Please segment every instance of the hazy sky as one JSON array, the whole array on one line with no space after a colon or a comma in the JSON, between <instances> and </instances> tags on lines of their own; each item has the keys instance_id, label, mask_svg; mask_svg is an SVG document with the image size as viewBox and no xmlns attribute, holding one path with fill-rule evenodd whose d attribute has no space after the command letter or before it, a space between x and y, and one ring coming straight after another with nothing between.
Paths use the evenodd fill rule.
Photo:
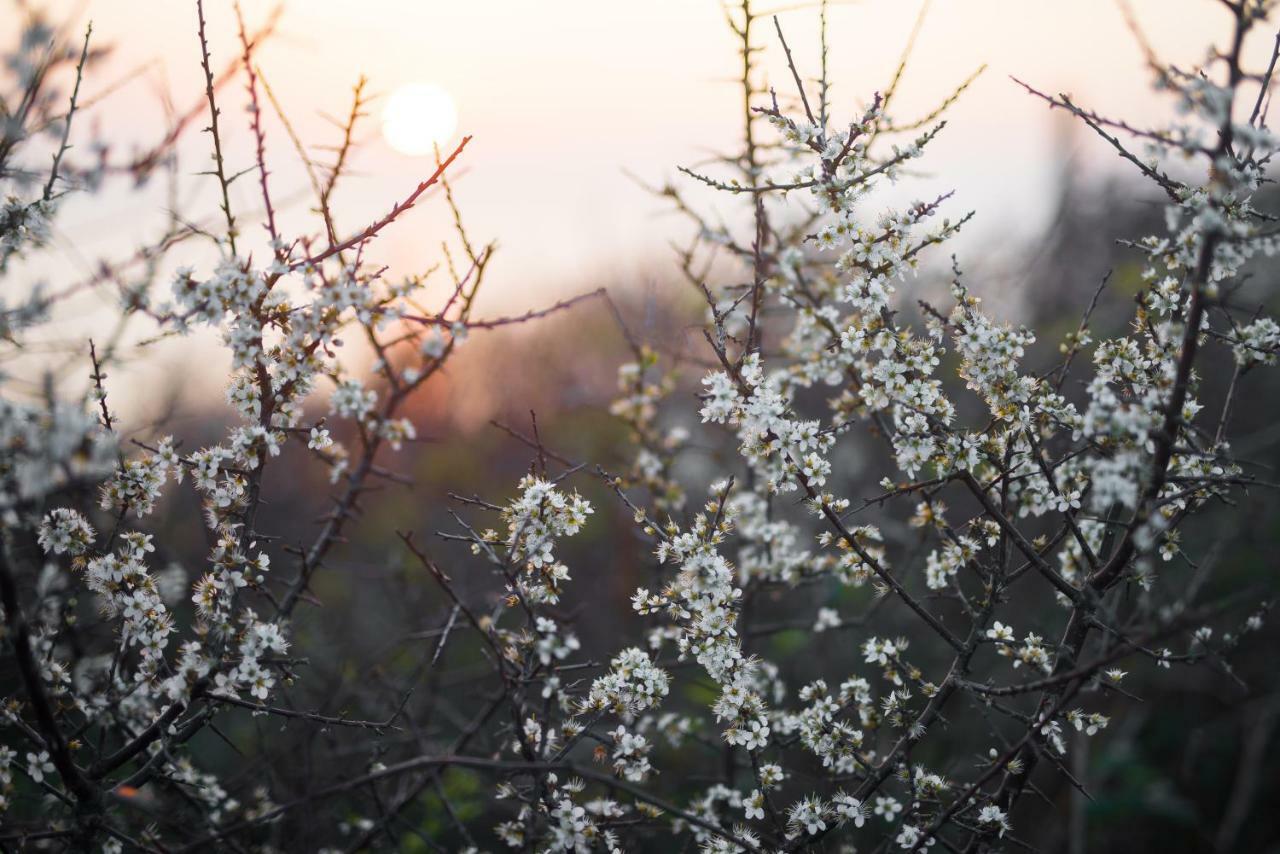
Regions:
<instances>
[{"instance_id":1,"label":"hazy sky","mask_svg":"<svg viewBox=\"0 0 1280 854\"><path fill-rule=\"evenodd\" d=\"M377 93L415 82L437 83L456 100L460 132L475 137L460 163L458 194L476 237L501 243L490 289L509 308L525 308L560 293L641 279L671 268L670 240L687 235L687 227L624 174L658 183L712 151L729 149L740 131L735 45L716 0L295 0L285 5L278 32L256 59L302 137L310 143L332 143L335 129L323 116L347 111L352 83L364 73ZM949 125L924 162L933 175L903 190L911 199L955 189L951 214L974 208L979 215L958 246L967 269L977 269L1014 236L1032 235L1045 223L1065 148L1077 151L1081 171L1122 168L1111 149L1082 134L1068 140L1048 110L1008 79L1013 74L1045 90L1073 92L1079 102L1142 124L1164 120L1170 105L1152 98L1140 53L1115 0L934 0L894 113L904 119L922 115L981 63L989 68L949 114ZM83 0L51 4L93 21L96 43L114 46L114 54L84 86L89 99L140 66L144 72L90 110L76 130L97 126L122 154L160 139L165 131L161 92L183 112L203 98L194 2L177 0ZM837 116L851 116L888 80L921 6L915 0L866 0L833 4L830 13L831 68ZM71 203L60 223L70 276L155 234L157 210L167 202L159 183L140 192L118 183L99 195ZM429 171L429 161L395 153L379 136L376 102L352 176L339 192L340 230L353 231L382 213ZM1203 57L1205 43L1226 33L1228 17L1215 0L1132 0L1134 15L1161 58L1191 65ZM376 241L376 259L403 273L435 262L444 224L440 205L426 204ZM299 199L285 215L286 224L304 222L307 184L288 140L270 116L268 148L276 197ZM817 73L817 8L780 0L780 19L805 74ZM214 215L212 180L193 176L208 164L208 136L191 132L180 147L182 169L191 177L187 212ZM230 169L243 169L253 162L240 84L222 96ZM231 3L209 0L207 10L215 67L222 68L239 49ZM768 23L759 32L770 77L782 92L792 89ZM235 205L244 213L259 206L255 183L244 179L236 188ZM276 3L243 2L251 29L267 18ZM12 38L15 15L0 17L0 39ZM1260 32L1251 49L1265 56L1270 37Z\"/></svg>"},{"instance_id":2,"label":"hazy sky","mask_svg":"<svg viewBox=\"0 0 1280 854\"><path fill-rule=\"evenodd\" d=\"M461 197L478 233L500 239L511 288L573 280L601 270L627 270L652 261L679 226L623 174L659 181L712 148L727 148L739 128L739 106L731 81L735 47L716 0L362 0L296 0L287 4L277 34L258 61L305 140L332 141L332 129L319 114L344 112L350 86L362 72L381 93L413 81L437 82L458 102L460 131L475 136L465 156ZM1159 119L1168 106L1150 99L1139 54L1114 0L935 0L895 113L903 118L921 113L979 64L990 68L957 106L926 164L940 178L929 186L956 189L956 205L979 212L969 247L1012 229L1025 233L1041 223L1062 145L1054 139L1049 112L1009 81L1011 73L1048 90L1070 90L1083 102L1138 121ZM132 68L149 63L146 74L100 105L94 121L114 140L143 144L164 132L157 92L166 88L181 109L194 103L201 93L193 3L170 0L92 0L67 5L93 20L97 43L115 45L115 58L85 85L89 95ZM840 106L847 115L887 81L921 4L907 0L864 0L831 8L832 73ZM1198 59L1206 39L1223 33L1227 17L1213 0L1133 0L1135 15L1162 57L1188 62ZM356 163L361 174L345 186L346 221L352 228L413 185L428 163L395 153L379 138L375 115ZM145 229L161 195L114 191L63 224L88 255L119 239L120 225ZM392 261L425 262L431 256L435 218L418 214L379 247ZM816 72L816 9L785 10L780 17L804 70ZM238 51L231 4L210 0L207 11L216 66ZM269 148L281 197L305 187L288 142L273 124ZM250 156L238 89L228 94L227 125L233 162L248 166ZM187 170L203 169L207 138L193 133L183 148ZM771 32L763 31L771 79L788 88ZM1117 165L1105 147L1091 140L1079 147L1088 164ZM276 5L249 0L243 4L252 27ZM249 181L240 192L244 209L255 205Z\"/></svg>"}]
</instances>

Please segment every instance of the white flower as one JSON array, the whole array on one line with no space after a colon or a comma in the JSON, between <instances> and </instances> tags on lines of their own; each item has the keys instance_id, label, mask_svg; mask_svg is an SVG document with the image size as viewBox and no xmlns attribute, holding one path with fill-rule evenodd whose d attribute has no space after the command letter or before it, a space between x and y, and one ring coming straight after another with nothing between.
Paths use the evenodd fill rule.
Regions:
<instances>
[{"instance_id":1,"label":"white flower","mask_svg":"<svg viewBox=\"0 0 1280 854\"><path fill-rule=\"evenodd\" d=\"M802 832L811 836L826 830L827 826L825 821L826 811L821 801L814 797L806 797L792 806L788 814L788 824L794 834L798 835Z\"/></svg>"},{"instance_id":2,"label":"white flower","mask_svg":"<svg viewBox=\"0 0 1280 854\"><path fill-rule=\"evenodd\" d=\"M900 830L895 840L901 849L909 850L921 845L928 847L933 845L935 841L933 837L925 838L925 833L921 829L911 825L903 825Z\"/></svg>"},{"instance_id":3,"label":"white flower","mask_svg":"<svg viewBox=\"0 0 1280 854\"><path fill-rule=\"evenodd\" d=\"M832 800L832 805L835 809L841 823L852 822L855 827L863 827L866 821L866 813L861 801L845 793L839 793Z\"/></svg>"},{"instance_id":4,"label":"white flower","mask_svg":"<svg viewBox=\"0 0 1280 854\"><path fill-rule=\"evenodd\" d=\"M39 545L47 552L58 554L69 553L76 555L84 553L96 538L96 533L86 519L76 511L68 508L57 508L47 513L40 525L38 535Z\"/></svg>"},{"instance_id":5,"label":"white flower","mask_svg":"<svg viewBox=\"0 0 1280 854\"><path fill-rule=\"evenodd\" d=\"M834 609L822 607L818 609L817 618L813 627L813 631L818 632L822 632L829 628L837 628L841 625L841 621L838 612Z\"/></svg>"},{"instance_id":6,"label":"white flower","mask_svg":"<svg viewBox=\"0 0 1280 854\"><path fill-rule=\"evenodd\" d=\"M990 827L999 827L999 836L1003 836L1009 828L1006 813L995 805L986 805L979 810L978 822L983 825Z\"/></svg>"},{"instance_id":7,"label":"white flower","mask_svg":"<svg viewBox=\"0 0 1280 854\"><path fill-rule=\"evenodd\" d=\"M887 796L877 796L875 801L874 814L881 817L886 821L891 823L896 819L896 815L902 811L903 807L895 798Z\"/></svg>"},{"instance_id":8,"label":"white flower","mask_svg":"<svg viewBox=\"0 0 1280 854\"><path fill-rule=\"evenodd\" d=\"M38 754L30 752L26 754L28 775L37 783L43 782L45 775L56 771L47 751L41 750Z\"/></svg>"},{"instance_id":9,"label":"white flower","mask_svg":"<svg viewBox=\"0 0 1280 854\"><path fill-rule=\"evenodd\" d=\"M989 639L1001 641L1013 641L1015 636L1012 627L1006 625L999 621L995 621L992 628L987 630L986 634Z\"/></svg>"}]
</instances>

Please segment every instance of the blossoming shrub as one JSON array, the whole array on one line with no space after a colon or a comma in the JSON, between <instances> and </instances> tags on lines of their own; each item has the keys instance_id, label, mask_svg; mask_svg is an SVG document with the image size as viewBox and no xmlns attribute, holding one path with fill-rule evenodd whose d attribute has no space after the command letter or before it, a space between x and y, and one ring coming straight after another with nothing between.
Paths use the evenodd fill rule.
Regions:
<instances>
[{"instance_id":1,"label":"blossoming shrub","mask_svg":"<svg viewBox=\"0 0 1280 854\"><path fill-rule=\"evenodd\" d=\"M217 264L179 268L165 293L130 293L124 308L173 333L211 326L232 356L225 400L237 421L215 445L186 449L167 436L123 442L102 383L110 358L91 351L88 396L9 394L0 403L0 591L3 595L5 699L0 751L4 843L74 850L289 849L288 818L300 810L329 821L312 835L345 850L390 848L414 832L427 844L546 851L680 850L992 850L1016 847L1021 806L1039 776L1068 774L1068 756L1109 726L1097 698L1124 692L1125 669L1225 661L1261 623L1266 604L1204 601L1180 564L1180 532L1206 504L1260 482L1230 451L1230 407L1256 369L1276 362L1280 325L1233 298L1252 258L1277 249L1276 218L1251 202L1279 145L1264 123L1271 70L1244 68L1241 46L1274 4L1235 0L1232 42L1192 72L1153 64L1157 84L1179 111L1169 127L1144 130L1030 90L1098 131L1167 198L1167 231L1134 244L1145 278L1129 334L1094 341L1088 311L1046 374L1023 366L1037 333L988 315L956 263L944 306L914 293L915 270L968 221L943 217L947 196L888 210L876 192L922 159L941 125L892 119L892 88L843 118L824 81L765 98L747 114L745 152L690 180L749 201L749 236L700 217L677 189L668 192L701 228L683 266L706 299L705 353L712 365L692 391L673 379L660 355L625 332L637 358L622 368L614 412L636 444L619 472L564 457L538 437L519 434L537 460L507 499L463 498L450 539L470 545L474 563L442 566L431 547L406 532L395 546L438 586L446 619L417 668L433 670L446 647L466 647L485 695L436 693L424 708L410 688L369 720L297 706L286 688L307 677L308 651L293 642L294 612L314 604L314 583L377 480L397 480L395 451L416 435L401 408L473 332L538 318L477 318L471 309L490 254L467 241L442 304L424 309L423 279L384 270L370 241L444 178L466 140L386 216L343 239L328 201L343 161L314 177L323 221L320 235L288 236L275 223L251 36L240 30L257 161L244 174L225 163L202 7L196 4L222 220ZM594 525L584 481L618 502L653 552L653 578L630 598L647 631L584 650L564 597L584 568L565 563L566 543ZM235 716L315 729L318 740L370 757L362 773L288 792L274 789L268 750L238 771L202 764L196 740ZM799 683L759 645L761 602L802 603L811 633L841 632L858 662L811 662L824 675ZM336 494L318 530L262 531L263 489L291 447L327 473ZM198 495L209 549L198 574L159 566L155 510L179 489ZM11 196L0 219L6 263L39 246L69 184L58 173L66 135L42 193ZM226 188L238 178L258 182L268 252L252 255ZM1230 352L1235 371L1221 411L1205 411L1198 365L1210 347ZM479 821L453 806L445 779L451 768L485 775L493 803ZM40 293L4 312L7 347L19 349L58 296ZM750 10L730 20L743 45L747 97L756 96ZM705 248L730 256L741 273L715 282L692 259ZM715 477L692 483L685 460L698 446L714 448ZM852 453L874 446L890 474L875 486L848 473L871 468ZM23 191L12 157L30 129L9 123L2 175ZM365 372L338 357L344 336L365 340L374 358ZM28 44L15 63L23 92L45 84ZM941 732L981 732L963 753L939 753ZM877 629L880 610L894 610L912 629L902 636ZM697 432L672 427L682 409L698 413ZM909 542L893 530L904 514L920 535ZM856 613L841 590L870 589ZM406 821L434 803L425 832Z\"/></svg>"}]
</instances>

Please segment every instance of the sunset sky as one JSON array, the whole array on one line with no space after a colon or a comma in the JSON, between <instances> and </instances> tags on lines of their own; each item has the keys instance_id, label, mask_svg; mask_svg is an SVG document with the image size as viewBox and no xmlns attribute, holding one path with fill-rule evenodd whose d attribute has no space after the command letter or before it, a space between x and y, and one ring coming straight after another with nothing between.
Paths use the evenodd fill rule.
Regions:
<instances>
[{"instance_id":1,"label":"sunset sky","mask_svg":"<svg viewBox=\"0 0 1280 854\"><path fill-rule=\"evenodd\" d=\"M408 84L429 83L447 92L456 106L458 133L474 136L456 171L459 197L475 237L500 241L490 294L508 307L525 308L569 292L654 278L671 268L670 240L686 237L688 228L626 175L657 183L733 144L740 130L735 44L717 0L466 0L293 0L256 60L304 140L321 145L336 140L325 114L344 115L355 79L366 74L372 91L387 95ZM1070 151L1084 176L1123 167L1112 151L1096 139L1063 133L1063 121L1009 80L1010 74L1141 125L1166 119L1170 104L1154 99L1136 42L1115 0L935 0L893 113L903 120L925 114L981 63L989 68L949 113L949 125L924 161L932 175L907 182L904 201L954 189L952 215L974 208L979 216L957 244L968 269L979 270L1018 238L1043 228L1064 157ZM163 94L184 112L203 98L194 2L171 0L84 0L50 5L56 20L71 14L93 22L95 44L114 46L113 54L84 85L89 100L137 70L137 75L86 111L77 132L96 126L122 156L155 143L165 133ZM887 83L920 9L918 1L864 0L830 8L831 67L837 115L851 116ZM59 223L66 267L50 274L71 277L155 234L166 195L159 181L140 191L118 181L96 196L74 200ZM380 215L430 170L430 159L396 153L378 131L384 97L373 104L353 173L339 193L340 228L353 231ZM1212 0L1132 0L1133 14L1162 59L1193 65L1203 56L1203 44L1224 34L1228 18ZM402 273L435 263L446 225L440 205L427 203L376 241L377 259ZM268 117L268 155L276 199L291 200L284 220L312 233L305 176L275 116ZM214 215L212 180L194 176L208 164L209 137L193 131L179 146L181 167L189 177L183 208L192 215ZM804 74L817 74L818 6L782 2L779 17ZM253 162L242 87L237 81L222 97L229 169L244 169ZM222 69L239 50L232 4L209 0L207 10L214 66ZM759 32L769 77L783 93L792 88L770 23ZM247 215L259 206L256 184L243 180L233 201ZM244 2L250 30L268 18L275 3ZM15 16L0 19L0 37L11 39ZM1261 32L1251 50L1265 56L1269 39Z\"/></svg>"}]
</instances>

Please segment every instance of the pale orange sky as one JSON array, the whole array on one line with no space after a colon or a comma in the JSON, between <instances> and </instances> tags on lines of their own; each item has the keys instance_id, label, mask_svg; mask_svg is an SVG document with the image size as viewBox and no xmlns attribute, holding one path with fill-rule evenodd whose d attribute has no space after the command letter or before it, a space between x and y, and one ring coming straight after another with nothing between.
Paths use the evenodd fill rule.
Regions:
<instances>
[{"instance_id":1,"label":"pale orange sky","mask_svg":"<svg viewBox=\"0 0 1280 854\"><path fill-rule=\"evenodd\" d=\"M382 93L418 79L442 85L458 102L460 131L475 136L464 162L463 201L478 231L501 239L509 268L529 280L570 279L597 266L646 262L679 224L651 216L659 208L622 174L624 169L655 182L712 148L726 148L738 130L739 108L729 78L735 67L734 47L716 0L363 0L293 0L259 62L305 140L329 139L330 128L317 113L344 111L350 85L363 72ZM978 209L972 240L1033 227L1044 218L1045 191L1060 153L1052 138L1048 111L1008 80L1011 73L1047 89L1069 89L1083 102L1140 122L1166 116L1168 105L1151 100L1137 50L1114 0L936 0L895 112L904 117L926 109L980 63L990 68L956 107L925 165L956 193L956 205ZM84 0L53 6L83 7L99 43L115 45L115 59L85 86L88 93L127 69L154 60L147 77L112 97L98 113L103 127L114 139L143 143L163 132L155 91L162 79L181 108L201 95L193 3L177 0ZM886 82L921 4L907 0L865 0L831 8L832 76L848 113ZM1134 0L1135 13L1161 55L1188 63L1200 58L1206 38L1223 33L1226 16L1213 0ZM374 121L347 192L347 222L353 226L411 186L427 164L395 153L378 138ZM77 218L78 238L94 248L115 239L121 218L140 225L160 200L154 195L120 193ZM803 69L816 73L816 12L810 8L786 12L780 17ZM219 65L238 49L230 3L207 3L214 62ZM278 130L269 141L279 195L303 188L289 144ZM426 260L424 217L387 238L399 260ZM232 159L249 164L248 134L238 110L226 109ZM193 133L183 149L190 172L203 167L207 138ZM790 88L768 30L768 66L780 89ZM1113 155L1091 140L1081 149L1091 162L1112 165ZM262 20L275 3L244 2L249 21ZM246 180L240 189L246 209L256 201ZM238 89L226 96L230 107L241 99Z\"/></svg>"},{"instance_id":2,"label":"pale orange sky","mask_svg":"<svg viewBox=\"0 0 1280 854\"><path fill-rule=\"evenodd\" d=\"M319 114L345 112L351 85L362 72L379 93L416 81L437 83L451 93L458 106L460 132L475 137L460 164L459 196L476 238L497 238L502 247L490 287L507 308L527 308L555 295L671 269L670 239L686 237L688 228L623 174L659 182L714 149L729 149L741 129L738 95L731 80L738 59L717 0L292 0L258 62L304 140L332 142L334 129ZM968 268L976 269L1012 235L1033 235L1046 221L1064 145L1047 109L1008 80L1011 73L1048 91L1070 90L1081 103L1144 125L1166 119L1170 105L1152 98L1140 54L1115 0L935 0L894 112L902 119L923 114L981 63L989 69L949 113L949 126L924 160L932 176L902 189L908 199L955 189L952 214L975 208L979 215L957 246ZM114 45L115 54L84 86L89 97L134 67L149 63L146 73L99 105L79 127L95 122L118 147L146 146L165 132L156 92L166 88L183 111L202 96L194 2L177 0L83 0L50 4L93 20L96 43ZM889 79L921 4L912 0L863 0L830 9L831 72L838 115L849 116ZM70 204L60 224L73 269L101 256L112 257L155 232L155 212L166 200L159 184L141 193L121 186ZM352 231L381 214L429 171L427 161L394 153L379 137L376 105L351 177L339 194L340 225ZM1228 17L1214 0L1132 0L1135 15L1161 58L1194 65L1208 41L1225 35ZM439 205L426 204L376 242L377 259L403 273L437 261L444 220ZM817 74L817 10L815 5L781 13L780 19L805 74ZM291 146L271 117L268 147L277 199L307 188ZM253 162L240 85L222 96L230 167L245 168ZM222 67L238 49L231 3L211 0L206 4L215 67ZM1072 141L1084 170L1122 168L1111 149L1083 135ZM208 164L208 136L192 132L180 147L184 171L191 175ZM791 88L768 24L760 32L771 80L789 92ZM241 211L257 208L256 184L246 179L235 188ZM204 201L186 209L214 214L211 180L192 178ZM242 4L252 29L276 4L248 0ZM1270 36L1259 32L1251 48L1265 60ZM0 23L0 39L9 40L16 22L8 14ZM301 203L285 213L285 222L303 223Z\"/></svg>"}]
</instances>

